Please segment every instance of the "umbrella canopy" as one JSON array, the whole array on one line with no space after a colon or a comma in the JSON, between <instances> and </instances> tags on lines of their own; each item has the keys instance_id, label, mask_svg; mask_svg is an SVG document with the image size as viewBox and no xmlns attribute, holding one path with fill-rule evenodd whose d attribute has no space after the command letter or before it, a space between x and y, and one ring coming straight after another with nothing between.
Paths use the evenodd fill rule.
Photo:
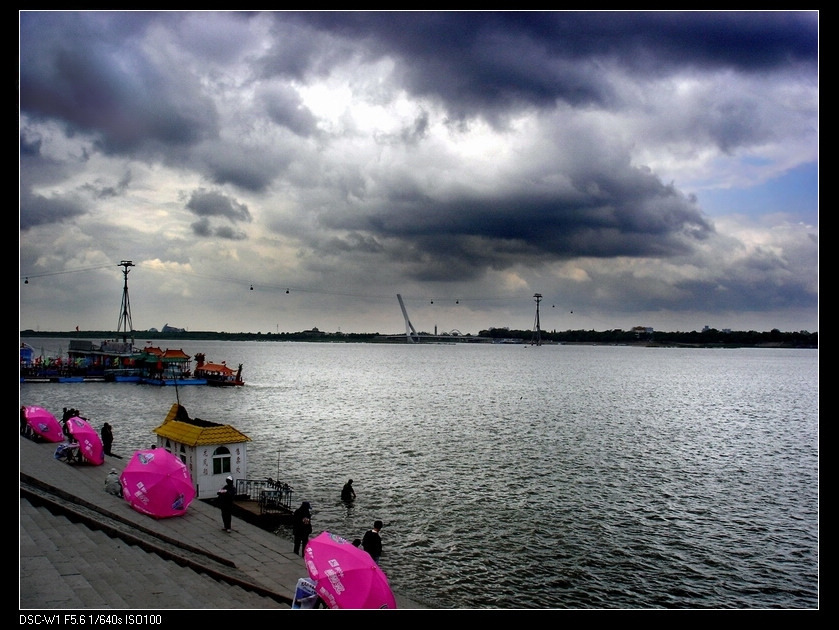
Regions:
<instances>
[{"instance_id":1,"label":"umbrella canopy","mask_svg":"<svg viewBox=\"0 0 839 630\"><path fill-rule=\"evenodd\" d=\"M54 415L44 408L37 406L25 406L27 423L35 434L41 438L49 442L62 442L65 437L63 433L61 424Z\"/></svg>"},{"instance_id":2,"label":"umbrella canopy","mask_svg":"<svg viewBox=\"0 0 839 630\"><path fill-rule=\"evenodd\" d=\"M76 416L68 419L67 422L68 431L72 437L79 445L80 451L83 458L90 463L94 465L102 465L104 462L104 448L100 437L95 429L91 426L87 420L81 417Z\"/></svg>"},{"instance_id":3,"label":"umbrella canopy","mask_svg":"<svg viewBox=\"0 0 839 630\"><path fill-rule=\"evenodd\" d=\"M369 554L341 537L325 531L307 543L304 555L307 571L316 585L317 593L329 608L354 609L396 609L396 602L387 580L386 576Z\"/></svg>"},{"instance_id":4,"label":"umbrella canopy","mask_svg":"<svg viewBox=\"0 0 839 630\"><path fill-rule=\"evenodd\" d=\"M135 451L120 476L124 490L124 497L136 511L158 518L165 518L184 514L195 496L195 491L188 468L178 457L161 448Z\"/></svg>"}]
</instances>

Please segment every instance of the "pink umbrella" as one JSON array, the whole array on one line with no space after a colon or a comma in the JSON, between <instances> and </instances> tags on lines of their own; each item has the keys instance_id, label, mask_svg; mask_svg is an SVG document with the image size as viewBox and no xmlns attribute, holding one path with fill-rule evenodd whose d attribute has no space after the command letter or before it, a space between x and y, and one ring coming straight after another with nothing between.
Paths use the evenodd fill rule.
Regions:
<instances>
[{"instance_id":1,"label":"pink umbrella","mask_svg":"<svg viewBox=\"0 0 839 630\"><path fill-rule=\"evenodd\" d=\"M85 418L75 416L68 419L66 424L71 437L78 443L82 457L90 463L94 465L102 465L104 462L104 448L100 437L97 432L89 423Z\"/></svg>"},{"instance_id":2,"label":"pink umbrella","mask_svg":"<svg viewBox=\"0 0 839 630\"><path fill-rule=\"evenodd\" d=\"M124 497L136 511L158 518L162 518L183 515L195 496L195 491L188 468L178 457L161 448L135 451L120 476L124 491Z\"/></svg>"},{"instance_id":3,"label":"pink umbrella","mask_svg":"<svg viewBox=\"0 0 839 630\"><path fill-rule=\"evenodd\" d=\"M304 555L306 565L309 575L315 583L317 593L329 608L356 609L395 609L397 605L386 576L369 554L342 537L324 531L307 544Z\"/></svg>"},{"instance_id":4,"label":"pink umbrella","mask_svg":"<svg viewBox=\"0 0 839 630\"><path fill-rule=\"evenodd\" d=\"M64 437L61 425L55 416L47 410L38 406L25 406L27 422L35 434L41 438L49 442L62 442Z\"/></svg>"}]
</instances>

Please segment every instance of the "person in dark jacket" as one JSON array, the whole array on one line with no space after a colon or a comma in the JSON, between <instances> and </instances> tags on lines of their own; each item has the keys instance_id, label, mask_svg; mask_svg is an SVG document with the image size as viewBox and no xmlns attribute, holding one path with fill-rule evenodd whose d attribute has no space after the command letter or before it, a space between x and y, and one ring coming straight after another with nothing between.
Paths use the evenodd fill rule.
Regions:
<instances>
[{"instance_id":1,"label":"person in dark jacket","mask_svg":"<svg viewBox=\"0 0 839 630\"><path fill-rule=\"evenodd\" d=\"M105 455L111 456L112 454L111 450L113 442L113 434L111 425L109 423L105 422L102 427L101 432L101 437L104 449Z\"/></svg>"},{"instance_id":2,"label":"person in dark jacket","mask_svg":"<svg viewBox=\"0 0 839 630\"><path fill-rule=\"evenodd\" d=\"M367 531L364 535L361 543L362 547L373 559L378 565L379 559L382 552L382 543L380 533L379 533L383 526L383 522L380 520L376 520L372 529Z\"/></svg>"},{"instance_id":3,"label":"person in dark jacket","mask_svg":"<svg viewBox=\"0 0 839 630\"><path fill-rule=\"evenodd\" d=\"M341 500L345 502L351 502L357 497L352 485L354 480L349 479L342 489L341 496Z\"/></svg>"},{"instance_id":4,"label":"person in dark jacket","mask_svg":"<svg viewBox=\"0 0 839 630\"><path fill-rule=\"evenodd\" d=\"M232 510L236 492L232 476L228 475L226 478L226 483L224 487L217 492L218 501L221 511L223 522L223 530L229 534L232 530L231 522L232 520Z\"/></svg>"},{"instance_id":5,"label":"person in dark jacket","mask_svg":"<svg viewBox=\"0 0 839 630\"><path fill-rule=\"evenodd\" d=\"M297 555L303 555L310 535L312 531L311 518L311 507L309 502L304 501L299 508L297 508L293 514L293 523L294 553Z\"/></svg>"}]
</instances>

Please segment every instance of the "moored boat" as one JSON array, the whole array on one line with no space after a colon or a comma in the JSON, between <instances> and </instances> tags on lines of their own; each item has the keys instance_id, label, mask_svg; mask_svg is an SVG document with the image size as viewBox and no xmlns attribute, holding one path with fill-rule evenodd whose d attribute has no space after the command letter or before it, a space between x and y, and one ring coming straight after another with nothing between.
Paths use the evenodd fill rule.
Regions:
<instances>
[{"instance_id":1,"label":"moored boat","mask_svg":"<svg viewBox=\"0 0 839 630\"><path fill-rule=\"evenodd\" d=\"M149 345L141 350L135 349L132 344L111 340L100 343L84 340L72 340L67 354L50 357L36 354L36 349L22 341L20 345L20 383L66 383L101 382L136 383L165 386L178 385L243 386L241 363L237 372L231 369L224 363L205 363L203 352L196 355L198 366L192 371L192 357L180 349L163 349Z\"/></svg>"}]
</instances>

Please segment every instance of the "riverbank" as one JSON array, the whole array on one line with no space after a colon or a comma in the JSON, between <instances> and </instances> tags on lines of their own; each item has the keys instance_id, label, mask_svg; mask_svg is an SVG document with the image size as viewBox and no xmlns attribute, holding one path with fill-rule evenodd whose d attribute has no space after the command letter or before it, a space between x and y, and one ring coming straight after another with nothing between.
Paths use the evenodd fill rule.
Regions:
<instances>
[{"instance_id":1,"label":"riverbank","mask_svg":"<svg viewBox=\"0 0 839 630\"><path fill-rule=\"evenodd\" d=\"M297 579L308 575L302 558L292 553L292 542L242 520L234 520L233 533L222 532L219 509L201 501L193 501L184 516L157 520L133 510L125 501L103 491L104 478L112 466L120 470L125 461L108 457L104 466L72 466L53 458L55 444L37 443L20 436L20 610L62 610L66 611L115 610L141 610L155 612L179 609L242 609L261 610L290 609ZM396 593L399 609L421 609L426 607Z\"/></svg>"}]
</instances>

